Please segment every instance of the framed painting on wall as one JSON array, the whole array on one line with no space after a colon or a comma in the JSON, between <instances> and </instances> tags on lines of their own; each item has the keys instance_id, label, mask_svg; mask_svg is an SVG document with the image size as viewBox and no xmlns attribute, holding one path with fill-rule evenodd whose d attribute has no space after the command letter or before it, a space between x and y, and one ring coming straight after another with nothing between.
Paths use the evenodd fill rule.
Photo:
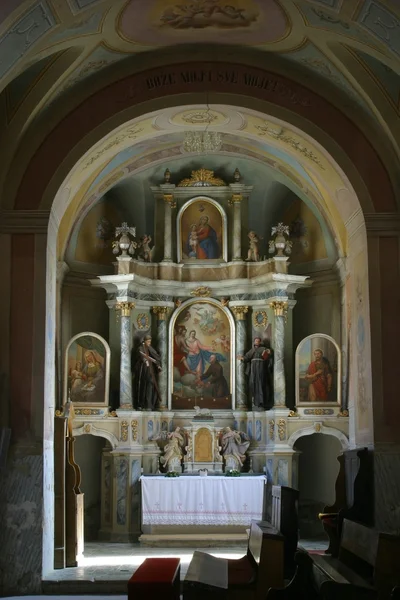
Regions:
<instances>
[{"instance_id":1,"label":"framed painting on wall","mask_svg":"<svg viewBox=\"0 0 400 600\"><path fill-rule=\"evenodd\" d=\"M170 331L171 347L171 381L170 385L172 400L172 409L192 409L196 406L213 409L230 409L232 404L232 372L231 358L234 354L231 345L233 327L228 311L215 301L209 300L194 300L184 304L176 311L171 320Z\"/></svg>"},{"instance_id":2,"label":"framed painting on wall","mask_svg":"<svg viewBox=\"0 0 400 600\"><path fill-rule=\"evenodd\" d=\"M83 332L73 337L68 343L65 354L64 393L64 404L69 398L76 406L109 406L109 381L110 359L110 349L106 341L96 333L90 332Z\"/></svg>"},{"instance_id":3,"label":"framed painting on wall","mask_svg":"<svg viewBox=\"0 0 400 600\"><path fill-rule=\"evenodd\" d=\"M178 242L178 262L215 262L227 260L226 225L226 216L221 206L216 202L210 198L202 197L197 197L190 200L184 204L178 214L177 220Z\"/></svg>"},{"instance_id":4,"label":"framed painting on wall","mask_svg":"<svg viewBox=\"0 0 400 600\"><path fill-rule=\"evenodd\" d=\"M341 404L341 353L339 347L333 338L324 334L313 334L302 340L296 350L295 360L296 368L296 404L300 406L332 406Z\"/></svg>"}]
</instances>

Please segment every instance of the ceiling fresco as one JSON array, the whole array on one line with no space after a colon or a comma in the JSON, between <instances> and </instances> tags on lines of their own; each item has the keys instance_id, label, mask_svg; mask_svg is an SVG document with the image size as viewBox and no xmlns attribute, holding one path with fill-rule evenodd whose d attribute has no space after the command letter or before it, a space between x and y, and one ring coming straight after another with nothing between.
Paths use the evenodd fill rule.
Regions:
<instances>
[{"instance_id":1,"label":"ceiling fresco","mask_svg":"<svg viewBox=\"0 0 400 600\"><path fill-rule=\"evenodd\" d=\"M379 127L382 144L393 172L400 172L400 122L393 120L393 109L399 110L400 40L400 5L393 1L363 0L232 0L194 0L189 3L178 0L2 0L0 10L0 84L8 111L7 148L4 164L22 147L27 128L43 127L48 133L98 90L107 88L128 74L146 70L153 64L167 64L170 56L176 61L195 56L202 42L205 60L226 59L247 64L257 64L278 74L286 75L312 91L322 95L347 116L378 146L374 127ZM276 125L274 119L236 116L227 121L222 110L209 125L224 134L224 151L233 154L240 145L242 153L260 155L276 164L276 168L291 177L326 196L346 186L335 172L321 148L299 132ZM92 190L104 185L120 171L123 175L137 158L145 163L157 143L160 156L180 147L183 131L203 126L191 114L170 115L168 124L162 116L129 129L128 125L94 147L80 166L80 175L71 175L71 195L79 189L83 178ZM62 59L69 49L71 53L70 63ZM8 176L0 171L0 184Z\"/></svg>"},{"instance_id":2,"label":"ceiling fresco","mask_svg":"<svg viewBox=\"0 0 400 600\"><path fill-rule=\"evenodd\" d=\"M275 0L230 0L229 5L223 0L196 0L190 3L177 0L148 0L144 6L142 0L130 0L121 15L118 26L123 37L128 40L146 45L171 45L179 43L191 43L211 41L221 43L231 43L233 33L236 44L271 44L284 38L290 32L290 25L283 9Z\"/></svg>"}]
</instances>

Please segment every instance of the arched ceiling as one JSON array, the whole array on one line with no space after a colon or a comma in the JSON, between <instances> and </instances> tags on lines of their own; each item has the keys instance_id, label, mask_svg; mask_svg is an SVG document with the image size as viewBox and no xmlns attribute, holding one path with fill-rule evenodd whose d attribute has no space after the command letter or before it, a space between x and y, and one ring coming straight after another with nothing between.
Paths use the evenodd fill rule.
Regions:
<instances>
[{"instance_id":1,"label":"arched ceiling","mask_svg":"<svg viewBox=\"0 0 400 600\"><path fill-rule=\"evenodd\" d=\"M6 120L11 123L25 107L31 119L48 110L65 95L80 86L86 94L117 75L120 64L134 60L144 53L181 45L220 44L219 52L225 58L235 47L250 48L266 54L263 62L280 70L296 73L302 82L309 85L353 115L371 122L375 119L385 126L395 145L396 132L386 122L398 114L400 85L399 43L400 9L398 3L370 0L233 0L228 4L221 0L195 0L189 3L175 0L2 0L0 11L0 90L5 90ZM222 43L230 46L223 50Z\"/></svg>"},{"instance_id":2,"label":"arched ceiling","mask_svg":"<svg viewBox=\"0 0 400 600\"><path fill-rule=\"evenodd\" d=\"M357 125L373 146L387 170L394 186L399 183L400 133L399 106L400 78L400 9L398 2L370 0L231 0L194 0L189 3L178 0L2 0L0 10L0 89L3 107L1 124L2 136L0 183L6 191L5 201L11 208L18 186L17 181L37 148L51 131L87 99L133 72L144 71L153 66L179 62L186 58L253 64L289 78L322 97ZM225 144L240 155L246 155L253 149L287 170L287 181L312 179L309 192L324 199L328 213L336 210L334 204L329 207L329 194L337 201L340 183L334 184L321 166L328 158L305 137L297 138L274 128L273 120L256 123L245 117L242 125L226 127ZM101 160L96 159L96 148L91 152L86 169L80 165L80 175L84 172L87 187L81 190L80 201L90 199L91 185L95 192L117 181L117 172L126 169L138 137L125 126L122 145L108 138L109 152L101 148ZM170 148L180 146L184 127L195 128L193 123L173 122L170 114L140 125L141 130L151 125L154 131L146 136L146 146L140 149L145 157L153 138ZM224 131L225 123L219 122L215 128ZM75 185L83 183L81 175Z\"/></svg>"}]
</instances>

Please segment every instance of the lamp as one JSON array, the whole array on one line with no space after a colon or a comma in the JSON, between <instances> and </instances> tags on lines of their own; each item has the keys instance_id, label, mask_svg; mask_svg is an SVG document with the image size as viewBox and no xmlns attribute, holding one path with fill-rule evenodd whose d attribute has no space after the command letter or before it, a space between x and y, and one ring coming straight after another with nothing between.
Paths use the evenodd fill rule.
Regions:
<instances>
[{"instance_id":1,"label":"lamp","mask_svg":"<svg viewBox=\"0 0 400 600\"><path fill-rule=\"evenodd\" d=\"M189 131L185 132L185 137L183 145L183 151L190 153L198 153L215 152L220 150L222 145L222 137L220 133L212 131L213 132L207 131Z\"/></svg>"}]
</instances>

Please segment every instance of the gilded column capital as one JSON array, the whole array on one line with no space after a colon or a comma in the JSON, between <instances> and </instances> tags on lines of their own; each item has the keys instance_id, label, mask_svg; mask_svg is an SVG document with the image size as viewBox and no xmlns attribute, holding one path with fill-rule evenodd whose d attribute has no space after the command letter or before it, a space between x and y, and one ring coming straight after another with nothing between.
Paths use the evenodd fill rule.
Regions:
<instances>
[{"instance_id":1,"label":"gilded column capital","mask_svg":"<svg viewBox=\"0 0 400 600\"><path fill-rule=\"evenodd\" d=\"M274 301L269 304L269 306L273 309L275 316L281 316L287 318L288 305L288 301Z\"/></svg>"},{"instance_id":2,"label":"gilded column capital","mask_svg":"<svg viewBox=\"0 0 400 600\"><path fill-rule=\"evenodd\" d=\"M243 199L243 195L241 194L232 194L232 196L229 200L228 202L229 206L231 206L235 204L240 204Z\"/></svg>"},{"instance_id":3,"label":"gilded column capital","mask_svg":"<svg viewBox=\"0 0 400 600\"><path fill-rule=\"evenodd\" d=\"M232 306L234 307L230 307L234 315L236 320L240 321L241 320L245 320L246 316L245 316L248 311L248 306Z\"/></svg>"},{"instance_id":4,"label":"gilded column capital","mask_svg":"<svg viewBox=\"0 0 400 600\"><path fill-rule=\"evenodd\" d=\"M153 313L156 315L158 320L162 321L166 320L169 309L169 307L165 306L153 306L152 309Z\"/></svg>"},{"instance_id":5,"label":"gilded column capital","mask_svg":"<svg viewBox=\"0 0 400 600\"><path fill-rule=\"evenodd\" d=\"M121 316L124 317L129 317L132 309L135 308L135 303L131 302L119 302L115 304L115 309L121 311Z\"/></svg>"},{"instance_id":6,"label":"gilded column capital","mask_svg":"<svg viewBox=\"0 0 400 600\"><path fill-rule=\"evenodd\" d=\"M166 204L170 206L170 208L175 208L176 206L176 202L175 202L173 194L163 194L163 199L165 203Z\"/></svg>"}]
</instances>

